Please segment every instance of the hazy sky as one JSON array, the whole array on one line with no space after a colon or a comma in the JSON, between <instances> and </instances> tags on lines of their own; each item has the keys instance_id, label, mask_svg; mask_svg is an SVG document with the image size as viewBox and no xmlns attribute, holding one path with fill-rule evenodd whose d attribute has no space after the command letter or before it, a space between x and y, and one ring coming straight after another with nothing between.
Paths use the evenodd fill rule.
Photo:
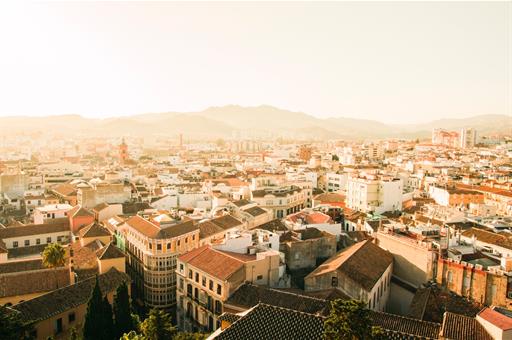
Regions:
<instances>
[{"instance_id":1,"label":"hazy sky","mask_svg":"<svg viewBox=\"0 0 512 340\"><path fill-rule=\"evenodd\" d=\"M252 3L208 3L42 2L22 6L0 3L0 116L16 115L79 114L91 117L102 117L150 112L195 111L228 104L253 105L267 104L308 113L321 117L340 116L374 119L386 122L415 122L447 117L462 117L480 114L512 114L512 2L426 2Z\"/></svg>"}]
</instances>

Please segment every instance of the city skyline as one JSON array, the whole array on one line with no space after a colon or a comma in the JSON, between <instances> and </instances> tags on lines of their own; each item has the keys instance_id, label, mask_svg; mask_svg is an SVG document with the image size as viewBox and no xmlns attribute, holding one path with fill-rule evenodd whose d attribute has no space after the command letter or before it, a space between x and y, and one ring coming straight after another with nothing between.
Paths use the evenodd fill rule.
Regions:
<instances>
[{"instance_id":1,"label":"city skyline","mask_svg":"<svg viewBox=\"0 0 512 340\"><path fill-rule=\"evenodd\" d=\"M76 114L91 118L127 116L152 112L194 112L230 104L249 106L269 105L310 114L318 118L339 117L371 119L389 124L426 122L442 118L464 118L484 114L512 114L510 75L511 4L503 2L471 3L240 3L50 3L43 2L23 5L3 4L1 29L7 33L0 39L9 52L0 56L0 68L3 75L0 88L5 95L0 107L0 116L36 116Z\"/></svg>"}]
</instances>

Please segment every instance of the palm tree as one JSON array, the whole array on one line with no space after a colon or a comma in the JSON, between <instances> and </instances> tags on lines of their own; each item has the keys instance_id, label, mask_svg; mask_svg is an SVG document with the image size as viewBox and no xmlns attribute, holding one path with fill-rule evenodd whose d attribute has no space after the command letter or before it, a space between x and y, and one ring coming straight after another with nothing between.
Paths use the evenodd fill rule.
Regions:
<instances>
[{"instance_id":1,"label":"palm tree","mask_svg":"<svg viewBox=\"0 0 512 340\"><path fill-rule=\"evenodd\" d=\"M56 286L56 290L58 287L58 282L57 273L54 268L65 266L65 249L59 244L55 243L51 243L46 246L42 254L42 258L43 264L46 268L50 268L54 269L55 280Z\"/></svg>"}]
</instances>

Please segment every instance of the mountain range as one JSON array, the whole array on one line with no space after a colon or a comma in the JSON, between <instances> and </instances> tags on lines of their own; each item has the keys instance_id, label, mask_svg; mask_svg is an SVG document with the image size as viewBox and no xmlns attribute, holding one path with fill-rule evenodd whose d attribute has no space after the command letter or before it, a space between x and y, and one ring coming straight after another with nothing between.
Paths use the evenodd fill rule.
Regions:
<instances>
[{"instance_id":1,"label":"mountain range","mask_svg":"<svg viewBox=\"0 0 512 340\"><path fill-rule=\"evenodd\" d=\"M393 137L398 138L424 138L429 137L433 128L459 129L465 127L476 128L479 134L501 133L512 135L512 116L487 114L461 119L442 119L420 124L386 124L373 120L340 117L320 118L301 112L295 112L270 106L245 107L233 105L219 107L212 107L199 112L180 112L148 113L131 116L101 119L84 118L78 115L67 115L40 117L0 117L0 133L5 135L24 133L46 133L50 131L61 135L118 136L142 136L159 135L176 136L181 133L189 139L238 138L273 138L278 137L302 139L373 139Z\"/></svg>"}]
</instances>

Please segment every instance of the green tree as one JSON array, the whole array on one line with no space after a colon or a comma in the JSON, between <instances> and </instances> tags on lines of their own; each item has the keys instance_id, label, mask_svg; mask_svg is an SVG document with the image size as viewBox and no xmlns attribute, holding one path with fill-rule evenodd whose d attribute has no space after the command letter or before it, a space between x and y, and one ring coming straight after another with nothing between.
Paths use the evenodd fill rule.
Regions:
<instances>
[{"instance_id":1,"label":"green tree","mask_svg":"<svg viewBox=\"0 0 512 340\"><path fill-rule=\"evenodd\" d=\"M331 308L330 313L324 323L324 339L329 340L355 340L378 339L383 339L383 333L380 328L371 326L370 310L366 308L366 304L363 301L338 299L331 302Z\"/></svg>"},{"instance_id":2,"label":"green tree","mask_svg":"<svg viewBox=\"0 0 512 340\"><path fill-rule=\"evenodd\" d=\"M81 336L80 335L76 329L75 327L72 327L70 331L70 333L69 340L81 340Z\"/></svg>"},{"instance_id":3,"label":"green tree","mask_svg":"<svg viewBox=\"0 0 512 340\"><path fill-rule=\"evenodd\" d=\"M120 338L120 340L146 340L145 337L132 330L128 333L124 333Z\"/></svg>"},{"instance_id":4,"label":"green tree","mask_svg":"<svg viewBox=\"0 0 512 340\"><path fill-rule=\"evenodd\" d=\"M117 339L126 333L128 333L136 328L131 314L131 308L127 283L123 283L117 288L113 303L114 323L115 334Z\"/></svg>"},{"instance_id":5,"label":"green tree","mask_svg":"<svg viewBox=\"0 0 512 340\"><path fill-rule=\"evenodd\" d=\"M114 328L113 317L112 307L109 302L106 296L105 296L103 300L103 328L102 326L103 339L107 339L110 340L115 338Z\"/></svg>"},{"instance_id":6,"label":"green tree","mask_svg":"<svg viewBox=\"0 0 512 340\"><path fill-rule=\"evenodd\" d=\"M208 335L207 334L199 333L194 333L182 332L178 332L173 338L173 340L204 340L206 339Z\"/></svg>"},{"instance_id":7,"label":"green tree","mask_svg":"<svg viewBox=\"0 0 512 340\"><path fill-rule=\"evenodd\" d=\"M89 301L85 318L84 328L83 332L84 340L97 340L102 339L103 334L102 325L103 325L104 311L102 296L99 286L98 278L96 276L96 282L93 290L92 295Z\"/></svg>"},{"instance_id":8,"label":"green tree","mask_svg":"<svg viewBox=\"0 0 512 340\"><path fill-rule=\"evenodd\" d=\"M172 324L171 316L167 313L162 310L152 309L149 314L148 318L143 321L140 326L140 329L144 337L149 340L158 340L171 339L177 332L176 328Z\"/></svg>"},{"instance_id":9,"label":"green tree","mask_svg":"<svg viewBox=\"0 0 512 340\"><path fill-rule=\"evenodd\" d=\"M60 244L56 243L52 243L47 245L43 251L42 256L43 265L48 268L54 269L54 276L55 280L56 288L59 288L58 283L57 273L55 270L55 268L64 266L65 262L65 250Z\"/></svg>"},{"instance_id":10,"label":"green tree","mask_svg":"<svg viewBox=\"0 0 512 340\"><path fill-rule=\"evenodd\" d=\"M19 313L0 304L0 339L5 340L17 340L25 338L26 333L28 329L24 324Z\"/></svg>"}]
</instances>

